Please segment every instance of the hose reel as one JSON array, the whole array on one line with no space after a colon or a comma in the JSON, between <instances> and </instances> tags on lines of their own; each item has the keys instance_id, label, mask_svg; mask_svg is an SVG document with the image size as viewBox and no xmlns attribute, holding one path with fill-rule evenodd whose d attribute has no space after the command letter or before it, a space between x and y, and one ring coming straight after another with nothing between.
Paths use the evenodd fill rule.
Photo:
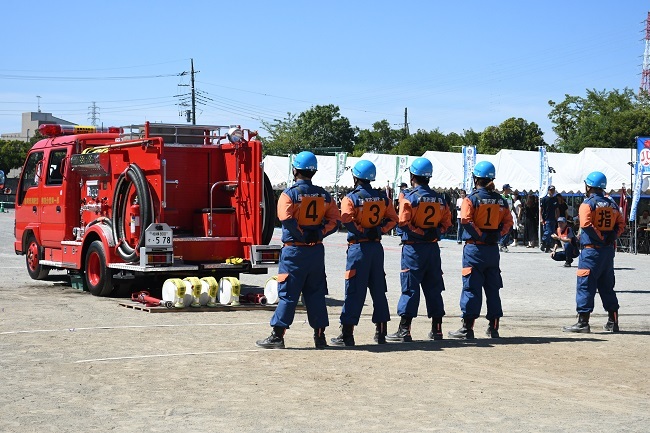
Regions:
<instances>
[{"instance_id":1,"label":"hose reel","mask_svg":"<svg viewBox=\"0 0 650 433\"><path fill-rule=\"evenodd\" d=\"M133 163L128 166L126 170L120 174L115 186L113 200L113 209L112 228L117 248L116 253L126 262L133 262L138 259L140 246L144 245L145 239L145 232L144 228L148 227L154 220L154 214L153 203L148 183L145 174L137 164ZM135 200L137 200L138 212L140 220L139 226L141 227L138 239L135 245L131 246L128 241L125 227L127 209L129 206L129 192L132 184L135 189Z\"/></svg>"}]
</instances>

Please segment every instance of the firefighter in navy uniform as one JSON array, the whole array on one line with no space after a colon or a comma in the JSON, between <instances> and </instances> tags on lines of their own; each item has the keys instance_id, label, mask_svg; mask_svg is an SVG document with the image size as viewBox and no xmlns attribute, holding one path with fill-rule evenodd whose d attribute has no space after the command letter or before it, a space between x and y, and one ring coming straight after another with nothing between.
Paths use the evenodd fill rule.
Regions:
<instances>
[{"instance_id":1,"label":"firefighter in navy uniform","mask_svg":"<svg viewBox=\"0 0 650 433\"><path fill-rule=\"evenodd\" d=\"M389 309L386 296L387 288L384 269L384 252L381 242L381 237L389 232L397 223L398 218L392 202L383 191L372 189L370 183L376 179L376 167L371 161L361 160L351 169L356 188L344 197L341 203L341 220L348 230L348 245L345 278L345 299L340 318L341 334L330 342L337 346L355 346L353 328L358 324L368 288L373 302L373 311L372 322L376 324L375 341L380 344L385 343L387 323L390 319Z\"/></svg>"},{"instance_id":2,"label":"firefighter in navy uniform","mask_svg":"<svg viewBox=\"0 0 650 433\"><path fill-rule=\"evenodd\" d=\"M317 160L314 154L304 150L294 157L293 165L294 185L284 190L278 201L277 208L278 217L282 224L282 240L284 245L281 251L278 273L278 290L279 302L270 323L273 329L271 335L265 339L257 341L256 346L264 348L284 348L284 334L293 322L295 311L301 292L303 294L310 326L314 329L314 340L316 348L322 348L327 346L324 330L329 324L325 299L327 287L322 239L336 231L340 220L340 213L331 195L322 188L312 184L311 180L317 169Z\"/></svg>"},{"instance_id":3,"label":"firefighter in navy uniform","mask_svg":"<svg viewBox=\"0 0 650 433\"><path fill-rule=\"evenodd\" d=\"M402 293L398 303L397 313L400 317L400 323L397 332L386 336L387 341L412 342L411 329L411 321L418 313L421 287L425 297L428 317L432 319L432 328L428 338L435 340L442 339L442 319L445 314L442 293L445 289L441 265L440 250L438 241L451 225L451 212L443 196L430 189L429 184L433 169L431 162L425 158L416 158L410 166L410 180L412 188L401 191L399 198L399 213L398 232L402 240L401 271L400 277Z\"/></svg>"},{"instance_id":4,"label":"firefighter in navy uniform","mask_svg":"<svg viewBox=\"0 0 650 433\"><path fill-rule=\"evenodd\" d=\"M482 293L485 289L487 316L489 323L486 335L492 338L499 338L499 320L503 315L499 290L503 287L499 264L500 258L498 242L500 238L509 232L513 223L511 213L506 200L494 190L495 167L491 162L483 161L476 164L473 173L476 189L465 198L461 206L461 223L464 229L463 238L465 242L462 260L462 279L463 285L460 302L462 314L462 326L459 330L448 333L451 338L462 339L474 339L474 322L480 315L482 304Z\"/></svg>"},{"instance_id":5,"label":"firefighter in navy uniform","mask_svg":"<svg viewBox=\"0 0 650 433\"><path fill-rule=\"evenodd\" d=\"M609 332L619 332L618 313L619 305L615 291L614 258L617 239L625 229L625 222L616 203L610 198L604 196L604 190L607 185L607 179L603 173L596 171L589 174L585 180L587 199L579 206L580 236L580 242L583 249L580 253L577 274L576 298L578 318L578 322L571 326L562 327L564 332L586 333L590 332L589 317L594 308L594 300L597 290L600 295L604 308L608 313L608 320L604 326L605 330Z\"/></svg>"}]
</instances>

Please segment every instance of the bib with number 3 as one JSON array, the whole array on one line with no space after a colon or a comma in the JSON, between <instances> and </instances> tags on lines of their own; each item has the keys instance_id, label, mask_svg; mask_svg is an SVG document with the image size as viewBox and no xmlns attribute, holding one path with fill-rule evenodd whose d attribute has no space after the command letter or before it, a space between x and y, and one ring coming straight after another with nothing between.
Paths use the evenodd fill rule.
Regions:
<instances>
[{"instance_id":1,"label":"bib with number 3","mask_svg":"<svg viewBox=\"0 0 650 433\"><path fill-rule=\"evenodd\" d=\"M359 217L360 217L360 223L361 227L366 228L371 228L375 227L379 225L383 219L386 211L386 205L384 199L379 201L364 201Z\"/></svg>"}]
</instances>

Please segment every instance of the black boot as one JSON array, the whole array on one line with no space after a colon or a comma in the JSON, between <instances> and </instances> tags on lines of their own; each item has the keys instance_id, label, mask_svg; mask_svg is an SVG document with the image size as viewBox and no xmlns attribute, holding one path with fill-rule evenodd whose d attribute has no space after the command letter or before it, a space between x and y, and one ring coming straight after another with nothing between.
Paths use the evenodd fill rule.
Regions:
<instances>
[{"instance_id":1,"label":"black boot","mask_svg":"<svg viewBox=\"0 0 650 433\"><path fill-rule=\"evenodd\" d=\"M450 338L459 339L473 339L475 338L473 329L474 325L475 319L462 319L462 324L461 328L456 331L450 331L448 334Z\"/></svg>"},{"instance_id":2,"label":"black boot","mask_svg":"<svg viewBox=\"0 0 650 433\"><path fill-rule=\"evenodd\" d=\"M328 347L325 335L325 328L315 328L314 331L314 339L315 347L318 349L324 348Z\"/></svg>"},{"instance_id":3,"label":"black boot","mask_svg":"<svg viewBox=\"0 0 650 433\"><path fill-rule=\"evenodd\" d=\"M400 342L411 342L412 340L410 331L412 319L413 318L405 315L401 317L400 323L396 333L387 335L386 338L387 341Z\"/></svg>"},{"instance_id":4,"label":"black boot","mask_svg":"<svg viewBox=\"0 0 650 433\"><path fill-rule=\"evenodd\" d=\"M590 328L589 321L590 313L579 313L578 318L578 322L571 326L567 326L563 327L563 332L582 333L590 333Z\"/></svg>"},{"instance_id":5,"label":"black boot","mask_svg":"<svg viewBox=\"0 0 650 433\"><path fill-rule=\"evenodd\" d=\"M353 335L354 325L341 325L341 333L338 337L330 339L333 346L355 346L354 336Z\"/></svg>"},{"instance_id":6,"label":"black boot","mask_svg":"<svg viewBox=\"0 0 650 433\"><path fill-rule=\"evenodd\" d=\"M612 311L608 312L608 320L606 324L604 326L604 330L608 332L619 332L618 315L618 311Z\"/></svg>"},{"instance_id":7,"label":"black boot","mask_svg":"<svg viewBox=\"0 0 650 433\"><path fill-rule=\"evenodd\" d=\"M262 348L271 349L285 349L284 338L283 338L286 328L277 326L274 326L272 332L270 336L263 340L258 340L255 345Z\"/></svg>"},{"instance_id":8,"label":"black boot","mask_svg":"<svg viewBox=\"0 0 650 433\"><path fill-rule=\"evenodd\" d=\"M429 334L429 339L434 340L442 340L443 338L442 327L441 328L442 322L442 317L433 317L432 320L432 328Z\"/></svg>"},{"instance_id":9,"label":"black boot","mask_svg":"<svg viewBox=\"0 0 650 433\"><path fill-rule=\"evenodd\" d=\"M491 338L500 338L499 331L498 333L499 325L499 318L489 319L489 325L486 332L486 335Z\"/></svg>"},{"instance_id":10,"label":"black boot","mask_svg":"<svg viewBox=\"0 0 650 433\"><path fill-rule=\"evenodd\" d=\"M385 344L386 342L387 328L387 322L381 322L376 324L376 330L374 338L374 341L379 344Z\"/></svg>"}]
</instances>

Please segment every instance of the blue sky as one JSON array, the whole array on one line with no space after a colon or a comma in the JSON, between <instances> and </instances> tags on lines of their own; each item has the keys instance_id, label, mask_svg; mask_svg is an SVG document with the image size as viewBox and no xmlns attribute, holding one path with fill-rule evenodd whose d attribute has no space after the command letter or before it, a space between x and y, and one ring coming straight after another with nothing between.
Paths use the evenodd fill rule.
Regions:
<instances>
[{"instance_id":1,"label":"blue sky","mask_svg":"<svg viewBox=\"0 0 650 433\"><path fill-rule=\"evenodd\" d=\"M397 128L403 123L404 107L408 107L410 130L439 128L443 132L480 131L514 116L539 124L548 143L554 140L547 101L562 101L565 94L584 96L587 89L610 90L628 87L638 91L644 45L644 21L650 8L650 2L638 0L456 1L294 1L127 1L95 2L38 0L31 2L10 2L12 6L3 8L0 71L0 132L19 132L22 112L36 111L39 95L41 110L80 124L89 124L89 107L96 102L103 125L120 125L156 121L183 123L175 95L188 92L189 78L177 75L189 70L191 57L198 72L196 85L208 103L197 107L197 124L240 124L251 129L260 128L259 118L270 121L303 111L316 104L336 104L355 127L370 128L373 122L386 119Z\"/></svg>"}]
</instances>

